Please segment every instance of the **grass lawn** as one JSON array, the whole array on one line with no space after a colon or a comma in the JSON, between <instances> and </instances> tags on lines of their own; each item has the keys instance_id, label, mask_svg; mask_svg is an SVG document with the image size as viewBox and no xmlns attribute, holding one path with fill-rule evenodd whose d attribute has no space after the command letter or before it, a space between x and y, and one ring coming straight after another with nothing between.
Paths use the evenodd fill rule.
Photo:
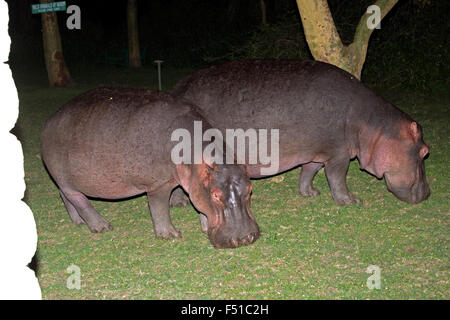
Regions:
<instances>
[{"instance_id":1,"label":"grass lawn","mask_svg":"<svg viewBox=\"0 0 450 320\"><path fill-rule=\"evenodd\" d=\"M15 75L20 97L20 115L15 131L22 142L25 160L26 200L34 214L39 238L36 259L37 274L44 299L450 299L449 222L449 154L449 95L423 96L402 91L390 92L377 90L419 122L423 126L425 140L432 150L425 163L432 194L427 201L414 206L400 201L386 190L385 183L360 170L357 160L352 162L347 177L349 189L364 201L360 205L340 206L333 203L323 170L316 176L315 185L322 193L316 198L302 198L297 191L299 168L273 178L253 181L252 209L262 231L261 238L252 245L230 250L215 250L200 229L198 214L192 206L171 209L174 225L184 234L182 239L165 241L155 238L145 195L126 201L92 201L93 205L115 227L112 232L92 235L85 226L78 227L71 222L56 187L45 170L39 155L39 134L46 119L71 98L93 87L107 85L157 88L156 68L149 67L138 71L115 68L97 71L71 70L77 85L66 89L49 89L43 70L40 78L22 74ZM81 290L69 290L65 285L70 274L65 271L73 263L81 269ZM369 290L366 285L368 265L377 265L381 271L381 289ZM172 70L163 66L163 89L170 89L187 70Z\"/></svg>"}]
</instances>

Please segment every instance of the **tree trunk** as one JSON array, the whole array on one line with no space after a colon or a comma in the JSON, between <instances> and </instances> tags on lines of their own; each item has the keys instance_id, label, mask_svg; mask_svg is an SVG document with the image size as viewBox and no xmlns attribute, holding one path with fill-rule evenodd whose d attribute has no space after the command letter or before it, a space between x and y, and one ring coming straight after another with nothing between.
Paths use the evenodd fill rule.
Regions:
<instances>
[{"instance_id":1,"label":"tree trunk","mask_svg":"<svg viewBox=\"0 0 450 320\"><path fill-rule=\"evenodd\" d=\"M50 87L66 87L70 82L70 75L64 60L61 42L56 13L55 12L41 13L42 26L43 44L45 60L49 81ZM40 3L47 3L52 0L40 0Z\"/></svg>"},{"instance_id":2,"label":"tree trunk","mask_svg":"<svg viewBox=\"0 0 450 320\"><path fill-rule=\"evenodd\" d=\"M142 66L140 54L139 39L138 31L137 10L137 0L128 0L127 9L128 38L129 60L129 66L134 68L138 68Z\"/></svg>"},{"instance_id":3,"label":"tree trunk","mask_svg":"<svg viewBox=\"0 0 450 320\"><path fill-rule=\"evenodd\" d=\"M347 46L343 45L334 23L333 19L326 0L296 0L308 45L315 60L329 63L335 65L348 72L360 79L362 69L367 53L368 42L373 30L367 27L367 19L371 14L365 13L362 17L357 27L353 42ZM375 3L380 9L381 13L380 20L387 14L399 0L379 0Z\"/></svg>"},{"instance_id":4,"label":"tree trunk","mask_svg":"<svg viewBox=\"0 0 450 320\"><path fill-rule=\"evenodd\" d=\"M261 16L261 21L263 26L266 26L267 24L267 11L266 7L265 0L260 0Z\"/></svg>"}]
</instances>

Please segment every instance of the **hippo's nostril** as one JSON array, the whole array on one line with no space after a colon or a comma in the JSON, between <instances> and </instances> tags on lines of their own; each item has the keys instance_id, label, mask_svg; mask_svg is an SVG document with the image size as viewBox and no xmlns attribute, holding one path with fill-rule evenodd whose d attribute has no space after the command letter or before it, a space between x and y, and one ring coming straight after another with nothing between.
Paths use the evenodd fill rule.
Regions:
<instances>
[{"instance_id":1,"label":"hippo's nostril","mask_svg":"<svg viewBox=\"0 0 450 320\"><path fill-rule=\"evenodd\" d=\"M249 245L256 241L259 237L259 231L258 227L254 228L257 230L245 230L248 232L244 232L233 229L231 231L227 228L222 227L213 230L209 229L208 231L208 235L212 244L217 248L237 248L237 247Z\"/></svg>"}]
</instances>

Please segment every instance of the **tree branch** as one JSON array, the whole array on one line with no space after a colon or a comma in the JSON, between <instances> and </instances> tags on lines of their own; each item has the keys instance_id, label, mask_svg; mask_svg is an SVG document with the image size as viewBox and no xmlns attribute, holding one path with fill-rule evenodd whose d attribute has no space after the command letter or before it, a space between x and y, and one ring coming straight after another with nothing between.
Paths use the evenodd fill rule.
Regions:
<instances>
[{"instance_id":1,"label":"tree branch","mask_svg":"<svg viewBox=\"0 0 450 320\"><path fill-rule=\"evenodd\" d=\"M310 50L315 60L332 64L352 74L360 80L361 72L366 57L369 39L374 29L368 29L367 22L372 13L366 13L361 17L354 36L354 41L348 46L343 45L334 23L328 4L326 0L296 0L300 14L307 42ZM380 22L399 0L379 0L374 3L380 8Z\"/></svg>"},{"instance_id":2,"label":"tree branch","mask_svg":"<svg viewBox=\"0 0 450 320\"><path fill-rule=\"evenodd\" d=\"M361 18L356 30L353 42L344 50L348 56L352 56L355 57L354 62L353 74L360 79L362 68L366 58L368 45L370 37L374 30L367 27L367 20L373 14L366 12ZM379 0L374 4L380 8L380 22L398 1L399 0Z\"/></svg>"},{"instance_id":3,"label":"tree branch","mask_svg":"<svg viewBox=\"0 0 450 320\"><path fill-rule=\"evenodd\" d=\"M374 29L369 29L367 26L367 19L372 15L366 12L361 18L356 30L353 43L361 45L365 43L367 44L372 33ZM380 21L382 20L398 1L399 0L379 0L374 4L380 8L381 14Z\"/></svg>"},{"instance_id":4,"label":"tree branch","mask_svg":"<svg viewBox=\"0 0 450 320\"><path fill-rule=\"evenodd\" d=\"M309 48L315 60L326 62L337 65L338 61L334 58L337 58L344 48L338 32L335 26L333 18L330 11L326 0L296 0Z\"/></svg>"}]
</instances>

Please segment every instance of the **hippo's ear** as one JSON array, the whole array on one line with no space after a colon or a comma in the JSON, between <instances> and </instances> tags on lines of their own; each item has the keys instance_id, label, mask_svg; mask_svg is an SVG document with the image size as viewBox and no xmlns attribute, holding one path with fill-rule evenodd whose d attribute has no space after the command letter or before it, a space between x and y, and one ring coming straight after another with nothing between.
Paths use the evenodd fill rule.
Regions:
<instances>
[{"instance_id":1,"label":"hippo's ear","mask_svg":"<svg viewBox=\"0 0 450 320\"><path fill-rule=\"evenodd\" d=\"M417 123L413 121L414 122L411 122L409 130L412 137L413 137L415 143L416 142L417 142L420 136L420 130Z\"/></svg>"},{"instance_id":2,"label":"hippo's ear","mask_svg":"<svg viewBox=\"0 0 450 320\"><path fill-rule=\"evenodd\" d=\"M419 154L421 158L425 158L425 157L429 152L430 149L429 148L427 145L423 145L419 152Z\"/></svg>"},{"instance_id":3,"label":"hippo's ear","mask_svg":"<svg viewBox=\"0 0 450 320\"><path fill-rule=\"evenodd\" d=\"M179 181L184 190L189 194L189 190L192 173L191 167L183 164L179 164L181 165L176 165L176 169L179 179Z\"/></svg>"},{"instance_id":4,"label":"hippo's ear","mask_svg":"<svg viewBox=\"0 0 450 320\"><path fill-rule=\"evenodd\" d=\"M208 157L204 156L203 160L207 167L209 167L211 169L215 169L216 165L214 161L211 157Z\"/></svg>"},{"instance_id":5,"label":"hippo's ear","mask_svg":"<svg viewBox=\"0 0 450 320\"><path fill-rule=\"evenodd\" d=\"M197 171L199 182L201 182L204 186L208 186L210 184L211 180L211 171L214 170L215 166L215 164L213 163L209 163L205 160L203 164L198 165Z\"/></svg>"},{"instance_id":6,"label":"hippo's ear","mask_svg":"<svg viewBox=\"0 0 450 320\"><path fill-rule=\"evenodd\" d=\"M413 138L414 142L417 143L419 139L421 134L419 125L415 122L413 121L410 125L410 133ZM425 145L423 145L420 150L419 153L420 157L423 158L429 153L429 147Z\"/></svg>"}]
</instances>

